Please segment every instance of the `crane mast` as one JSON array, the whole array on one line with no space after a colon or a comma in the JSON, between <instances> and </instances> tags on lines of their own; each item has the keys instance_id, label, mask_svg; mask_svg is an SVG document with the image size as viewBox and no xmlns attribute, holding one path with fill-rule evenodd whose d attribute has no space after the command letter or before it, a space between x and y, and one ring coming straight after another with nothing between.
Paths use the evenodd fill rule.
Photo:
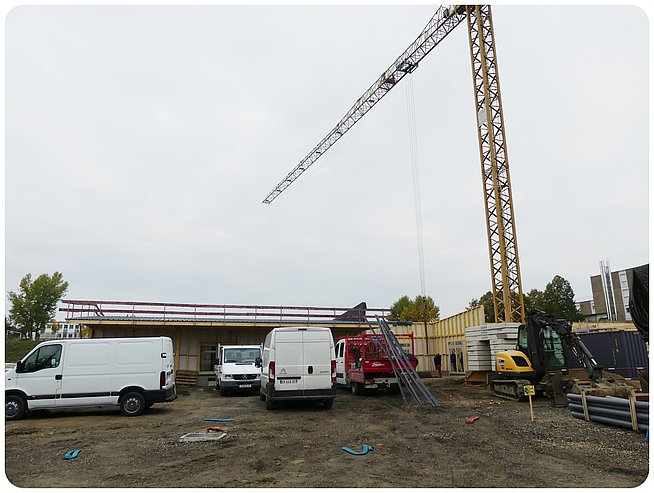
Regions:
<instances>
[{"instance_id":1,"label":"crane mast","mask_svg":"<svg viewBox=\"0 0 654 493\"><path fill-rule=\"evenodd\" d=\"M465 19L467 20L475 95L479 149L482 168L488 242L491 270L494 315L497 322L524 321L524 310L507 154L491 12L490 6L460 6L440 7L418 37L356 102L331 131L273 189L262 202L268 205L314 163L399 82L408 74L414 71L422 59Z\"/></svg>"},{"instance_id":2,"label":"crane mast","mask_svg":"<svg viewBox=\"0 0 654 493\"><path fill-rule=\"evenodd\" d=\"M484 193L488 243L491 272L494 313L496 322L524 322L525 314L521 281L509 169L498 68L496 59L491 7L487 5L467 6L467 19L476 108L478 138Z\"/></svg>"}]
</instances>

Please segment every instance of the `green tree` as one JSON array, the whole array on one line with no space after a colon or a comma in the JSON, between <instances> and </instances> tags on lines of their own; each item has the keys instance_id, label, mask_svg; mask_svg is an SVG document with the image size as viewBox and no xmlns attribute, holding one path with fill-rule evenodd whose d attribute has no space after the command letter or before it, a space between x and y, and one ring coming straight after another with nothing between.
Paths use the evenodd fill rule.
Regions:
<instances>
[{"instance_id":1,"label":"green tree","mask_svg":"<svg viewBox=\"0 0 654 493\"><path fill-rule=\"evenodd\" d=\"M431 322L439 319L440 313L440 308L434 302L430 296L417 295L412 301L408 296L404 295L395 302L391 307L389 316L392 320L401 321L424 322Z\"/></svg>"},{"instance_id":2,"label":"green tree","mask_svg":"<svg viewBox=\"0 0 654 493\"><path fill-rule=\"evenodd\" d=\"M46 324L54 318L57 305L68 289L68 282L64 281L61 273L56 272L51 276L43 273L33 281L30 273L26 275L21 280L18 292L9 291L8 298L11 305L9 315L11 322L25 335L39 337L40 331L44 329Z\"/></svg>"},{"instance_id":3,"label":"green tree","mask_svg":"<svg viewBox=\"0 0 654 493\"><path fill-rule=\"evenodd\" d=\"M389 318L394 321L399 321L406 320L402 318L402 313L406 310L411 303L411 301L407 295L403 295L391 306L390 311Z\"/></svg>"},{"instance_id":4,"label":"green tree","mask_svg":"<svg viewBox=\"0 0 654 493\"><path fill-rule=\"evenodd\" d=\"M531 289L528 293L524 295L525 310L527 314L535 309L537 310L546 311L544 307L544 303L543 292L536 289Z\"/></svg>"},{"instance_id":5,"label":"green tree","mask_svg":"<svg viewBox=\"0 0 654 493\"><path fill-rule=\"evenodd\" d=\"M484 306L484 314L485 322L490 323L496 322L495 321L492 292L488 291L478 299L476 297L469 301L467 309L471 309L480 306Z\"/></svg>"},{"instance_id":6,"label":"green tree","mask_svg":"<svg viewBox=\"0 0 654 493\"><path fill-rule=\"evenodd\" d=\"M542 294L542 305L541 310L558 316L572 322L582 320L583 316L577 308L574 299L574 292L569 282L563 277L556 275L546 287Z\"/></svg>"},{"instance_id":7,"label":"green tree","mask_svg":"<svg viewBox=\"0 0 654 493\"><path fill-rule=\"evenodd\" d=\"M527 293L523 295L526 315L534 310L538 310L548 313L553 314L571 321L578 321L583 319L583 315L579 312L574 301L574 293L569 282L562 277L557 275L547 285L545 291L541 291L537 289L532 289ZM484 305L485 319L487 323L495 323L492 293L489 291L478 299L473 299L468 303L468 308L473 308L480 305Z\"/></svg>"},{"instance_id":8,"label":"green tree","mask_svg":"<svg viewBox=\"0 0 654 493\"><path fill-rule=\"evenodd\" d=\"M426 344L426 350L429 354L429 346L427 328L427 323L438 320L440 315L440 308L434 302L430 296L417 295L412 301L406 294L396 301L391 308L391 318L397 321L423 322L424 333Z\"/></svg>"},{"instance_id":9,"label":"green tree","mask_svg":"<svg viewBox=\"0 0 654 493\"><path fill-rule=\"evenodd\" d=\"M405 316L407 320L425 322L431 322L439 319L440 313L440 309L434 302L430 296L426 296L418 295L407 308Z\"/></svg>"}]
</instances>

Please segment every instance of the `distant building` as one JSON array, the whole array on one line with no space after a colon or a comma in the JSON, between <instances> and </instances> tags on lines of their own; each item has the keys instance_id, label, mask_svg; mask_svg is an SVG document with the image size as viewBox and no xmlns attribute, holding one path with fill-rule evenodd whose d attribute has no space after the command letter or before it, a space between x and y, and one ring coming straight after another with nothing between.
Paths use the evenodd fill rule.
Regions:
<instances>
[{"instance_id":1,"label":"distant building","mask_svg":"<svg viewBox=\"0 0 654 493\"><path fill-rule=\"evenodd\" d=\"M577 303L577 306L587 321L598 321L633 322L629 309L629 302L633 281L633 268L629 268L612 272L608 261L601 261L600 266L600 274L590 277L592 295L593 299Z\"/></svg>"},{"instance_id":2,"label":"distant building","mask_svg":"<svg viewBox=\"0 0 654 493\"><path fill-rule=\"evenodd\" d=\"M584 321L595 322L599 321L599 317L597 315L595 308L595 304L593 300L588 300L586 301L582 301L576 303L578 309L584 317Z\"/></svg>"},{"instance_id":3,"label":"distant building","mask_svg":"<svg viewBox=\"0 0 654 493\"><path fill-rule=\"evenodd\" d=\"M47 323L45 329L41 332L40 337L42 339L51 339L74 338L79 338L80 336L81 325L62 321L58 322L55 322L57 328L53 329L53 323Z\"/></svg>"}]
</instances>

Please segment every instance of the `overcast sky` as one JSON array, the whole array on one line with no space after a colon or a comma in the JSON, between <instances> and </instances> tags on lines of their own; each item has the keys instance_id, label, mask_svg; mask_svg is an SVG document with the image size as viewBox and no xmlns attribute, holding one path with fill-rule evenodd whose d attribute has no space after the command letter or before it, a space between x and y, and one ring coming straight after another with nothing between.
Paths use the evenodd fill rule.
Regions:
<instances>
[{"instance_id":1,"label":"overcast sky","mask_svg":"<svg viewBox=\"0 0 654 493\"><path fill-rule=\"evenodd\" d=\"M208 6L182 7L20 6L7 13L5 28L5 291L16 290L22 275L61 272L70 284L68 298L230 304L302 305L349 307L365 300L370 308L386 308L402 295L421 294L405 81L388 94L336 147L270 205L261 204L268 192L318 143L368 87L419 34L435 11L436 6ZM494 6L493 13L524 291L543 289L556 274L570 280L578 301L591 299L590 276L598 274L600 260L609 260L613 271L649 263L648 158L648 20L641 8L626 6ZM441 308L441 317L456 314L491 288L467 30L463 23L413 73L424 241L426 291Z\"/></svg>"}]
</instances>

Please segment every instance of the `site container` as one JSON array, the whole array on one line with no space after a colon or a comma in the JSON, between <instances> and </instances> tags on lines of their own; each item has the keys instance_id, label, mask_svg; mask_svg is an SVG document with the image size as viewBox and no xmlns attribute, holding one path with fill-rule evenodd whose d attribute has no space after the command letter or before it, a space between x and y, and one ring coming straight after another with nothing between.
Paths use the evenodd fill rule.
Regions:
<instances>
[{"instance_id":1,"label":"site container","mask_svg":"<svg viewBox=\"0 0 654 493\"><path fill-rule=\"evenodd\" d=\"M608 331L591 331L585 332L580 329L577 333L594 356L596 360L606 371L636 379L638 371L648 367L648 356L645 343L637 331L622 331L618 330Z\"/></svg>"}]
</instances>

